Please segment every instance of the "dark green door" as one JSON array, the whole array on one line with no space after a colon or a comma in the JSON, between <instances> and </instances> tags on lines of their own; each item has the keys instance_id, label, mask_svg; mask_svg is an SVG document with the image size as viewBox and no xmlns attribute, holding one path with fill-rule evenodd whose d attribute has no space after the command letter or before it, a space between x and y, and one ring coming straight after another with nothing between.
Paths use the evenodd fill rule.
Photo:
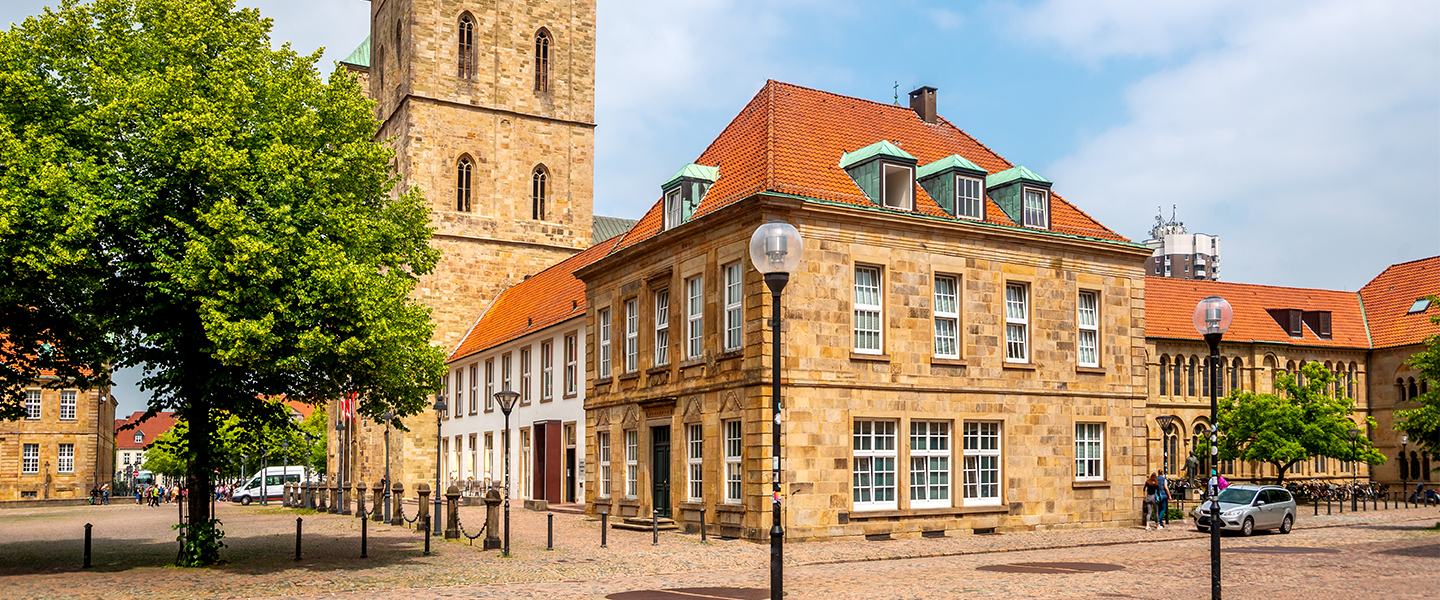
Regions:
<instances>
[{"instance_id":1,"label":"dark green door","mask_svg":"<svg viewBox=\"0 0 1440 600\"><path fill-rule=\"evenodd\" d=\"M670 482L670 428L666 426L652 428L652 500L655 514L660 517L668 518L672 517L671 511Z\"/></svg>"}]
</instances>

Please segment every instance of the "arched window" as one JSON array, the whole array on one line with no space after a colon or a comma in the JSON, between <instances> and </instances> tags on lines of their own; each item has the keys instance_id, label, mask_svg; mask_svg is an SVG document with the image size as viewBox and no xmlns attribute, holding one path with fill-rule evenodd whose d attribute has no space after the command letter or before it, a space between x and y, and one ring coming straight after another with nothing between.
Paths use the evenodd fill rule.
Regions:
<instances>
[{"instance_id":1,"label":"arched window","mask_svg":"<svg viewBox=\"0 0 1440 600\"><path fill-rule=\"evenodd\" d=\"M1214 377L1214 371L1212 371L1212 363L1210 357L1201 358L1201 397L1209 398L1212 381Z\"/></svg>"},{"instance_id":2,"label":"arched window","mask_svg":"<svg viewBox=\"0 0 1440 600\"><path fill-rule=\"evenodd\" d=\"M1422 472L1420 463L1417 452L1411 450L1409 459L1411 476L1416 479L1420 479L1422 475L1428 475L1428 472Z\"/></svg>"},{"instance_id":3,"label":"arched window","mask_svg":"<svg viewBox=\"0 0 1440 600\"><path fill-rule=\"evenodd\" d=\"M548 92L548 77L550 57L550 52L552 40L548 31L542 27L537 33L535 39L535 91L542 92Z\"/></svg>"},{"instance_id":4,"label":"arched window","mask_svg":"<svg viewBox=\"0 0 1440 600\"><path fill-rule=\"evenodd\" d=\"M374 67L377 79L378 89L384 90L385 58L384 48L380 47L375 50L375 54Z\"/></svg>"},{"instance_id":5,"label":"arched window","mask_svg":"<svg viewBox=\"0 0 1440 600\"><path fill-rule=\"evenodd\" d=\"M1404 450L1397 455L1397 464L1399 468L1400 477L1403 481L1409 478L1408 462Z\"/></svg>"},{"instance_id":6,"label":"arched window","mask_svg":"<svg viewBox=\"0 0 1440 600\"><path fill-rule=\"evenodd\" d=\"M1243 363L1242 359L1237 357L1233 360L1231 371L1231 376L1230 391L1241 390L1241 372L1243 368Z\"/></svg>"},{"instance_id":7,"label":"arched window","mask_svg":"<svg viewBox=\"0 0 1440 600\"><path fill-rule=\"evenodd\" d=\"M1181 396L1183 383L1182 368L1183 358L1178 356L1174 359L1173 368L1173 382L1172 387L1174 396Z\"/></svg>"},{"instance_id":8,"label":"arched window","mask_svg":"<svg viewBox=\"0 0 1440 600\"><path fill-rule=\"evenodd\" d=\"M144 439L144 433L140 431L136 431L133 438L135 444L143 443Z\"/></svg>"},{"instance_id":9,"label":"arched window","mask_svg":"<svg viewBox=\"0 0 1440 600\"><path fill-rule=\"evenodd\" d=\"M468 155L464 155L458 160L456 172L457 179L456 198L456 211L463 212L471 212L472 204L472 178L474 163Z\"/></svg>"},{"instance_id":10,"label":"arched window","mask_svg":"<svg viewBox=\"0 0 1440 600\"><path fill-rule=\"evenodd\" d=\"M1202 476L1208 476L1209 470L1209 451L1206 450L1202 453L1200 449L1202 444L1206 440L1208 433L1208 424L1198 421L1194 425L1192 431L1191 449L1195 452L1197 460L1199 461L1201 469L1199 472Z\"/></svg>"},{"instance_id":11,"label":"arched window","mask_svg":"<svg viewBox=\"0 0 1440 600\"><path fill-rule=\"evenodd\" d=\"M1395 384L1399 391L1399 399L1402 403L1407 400L1406 391L1406 387L1403 379L1399 378L1398 377Z\"/></svg>"},{"instance_id":12,"label":"arched window","mask_svg":"<svg viewBox=\"0 0 1440 600\"><path fill-rule=\"evenodd\" d=\"M1180 430L1172 424L1163 431L1163 444L1164 458L1162 467L1165 473L1172 475L1176 473L1176 464L1179 459L1179 436Z\"/></svg>"},{"instance_id":13,"label":"arched window","mask_svg":"<svg viewBox=\"0 0 1440 600\"><path fill-rule=\"evenodd\" d=\"M395 26L394 37L396 52L397 67L398 69L403 59L402 28L403 23L401 21L397 21Z\"/></svg>"},{"instance_id":14,"label":"arched window","mask_svg":"<svg viewBox=\"0 0 1440 600\"><path fill-rule=\"evenodd\" d=\"M475 76L474 37L475 22L473 18L468 12L461 15L458 26L457 54L458 60L458 77L466 79Z\"/></svg>"},{"instance_id":15,"label":"arched window","mask_svg":"<svg viewBox=\"0 0 1440 600\"><path fill-rule=\"evenodd\" d=\"M1167 387L1167 372L1170 366L1168 357L1162 356L1160 360L1159 373L1159 395L1165 396L1169 391Z\"/></svg>"},{"instance_id":16,"label":"arched window","mask_svg":"<svg viewBox=\"0 0 1440 600\"><path fill-rule=\"evenodd\" d=\"M547 173L545 167L541 165L534 168L532 175L532 218L536 220L545 220Z\"/></svg>"},{"instance_id":17,"label":"arched window","mask_svg":"<svg viewBox=\"0 0 1440 600\"><path fill-rule=\"evenodd\" d=\"M1190 357L1188 365L1188 381L1187 396L1196 396L1196 389L1197 363L1195 357Z\"/></svg>"},{"instance_id":18,"label":"arched window","mask_svg":"<svg viewBox=\"0 0 1440 600\"><path fill-rule=\"evenodd\" d=\"M1408 393L1407 400L1412 400L1418 397L1419 393L1415 379L1413 377L1408 379Z\"/></svg>"}]
</instances>

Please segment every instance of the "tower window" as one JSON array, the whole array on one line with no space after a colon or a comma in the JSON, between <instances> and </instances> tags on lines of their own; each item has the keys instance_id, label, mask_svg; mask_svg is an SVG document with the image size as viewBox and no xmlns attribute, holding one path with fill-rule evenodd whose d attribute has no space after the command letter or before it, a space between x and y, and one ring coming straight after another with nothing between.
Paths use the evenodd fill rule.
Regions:
<instances>
[{"instance_id":1,"label":"tower window","mask_svg":"<svg viewBox=\"0 0 1440 600\"><path fill-rule=\"evenodd\" d=\"M550 53L551 37L547 30L542 28L537 34L535 40L535 91L542 92L549 92L548 75Z\"/></svg>"},{"instance_id":2,"label":"tower window","mask_svg":"<svg viewBox=\"0 0 1440 600\"><path fill-rule=\"evenodd\" d=\"M457 178L456 211L463 212L470 212L472 204L471 201L473 162L468 155L460 158L457 165Z\"/></svg>"},{"instance_id":3,"label":"tower window","mask_svg":"<svg viewBox=\"0 0 1440 600\"><path fill-rule=\"evenodd\" d=\"M473 37L475 26L474 19L469 13L465 13L460 18L458 30L458 77L467 79L475 76L475 66Z\"/></svg>"},{"instance_id":4,"label":"tower window","mask_svg":"<svg viewBox=\"0 0 1440 600\"><path fill-rule=\"evenodd\" d=\"M546 184L547 174L543 165L536 167L532 173L532 218L535 220L545 220L546 193Z\"/></svg>"}]
</instances>

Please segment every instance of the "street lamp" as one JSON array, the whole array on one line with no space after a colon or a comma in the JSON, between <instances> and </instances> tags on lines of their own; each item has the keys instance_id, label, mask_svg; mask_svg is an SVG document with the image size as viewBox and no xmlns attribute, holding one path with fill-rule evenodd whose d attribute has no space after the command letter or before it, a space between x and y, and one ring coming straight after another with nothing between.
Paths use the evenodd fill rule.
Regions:
<instances>
[{"instance_id":1,"label":"street lamp","mask_svg":"<svg viewBox=\"0 0 1440 600\"><path fill-rule=\"evenodd\" d=\"M282 484L282 494L286 487L285 487L288 483L288 450L290 446L288 439L281 443L283 459ZM292 496L287 494L282 502L282 506L286 505L291 500Z\"/></svg>"},{"instance_id":2,"label":"street lamp","mask_svg":"<svg viewBox=\"0 0 1440 600\"><path fill-rule=\"evenodd\" d=\"M783 534L781 512L781 377L780 369L782 317L780 298L791 274L798 267L803 249L803 241L798 230L786 221L773 220L762 224L752 235L749 248L752 265L762 274L772 296L772 512L770 572L772 600L780 600L783 596Z\"/></svg>"},{"instance_id":3,"label":"street lamp","mask_svg":"<svg viewBox=\"0 0 1440 600\"><path fill-rule=\"evenodd\" d=\"M505 425L503 441L504 445L504 462L505 466L504 481L504 538L502 556L510 557L510 446L510 415L520 394L510 390L502 390L493 395L499 403L505 419Z\"/></svg>"},{"instance_id":4,"label":"street lamp","mask_svg":"<svg viewBox=\"0 0 1440 600\"><path fill-rule=\"evenodd\" d=\"M345 476L347 469L346 461L348 448L344 442L344 434L346 427L343 417L337 421L335 429L337 433L337 456L338 470L335 483L338 487L338 496L339 500L331 510L332 514L348 514L348 507L345 486Z\"/></svg>"},{"instance_id":5,"label":"street lamp","mask_svg":"<svg viewBox=\"0 0 1440 600\"><path fill-rule=\"evenodd\" d=\"M442 535L441 524L441 507L439 500L441 492L441 440L442 436L441 427L442 416L447 412L447 406L444 400L444 390L436 393L436 401L432 408L436 411L437 425L437 438L436 487L432 497L433 507L433 528L432 535L437 536Z\"/></svg>"},{"instance_id":6,"label":"street lamp","mask_svg":"<svg viewBox=\"0 0 1440 600\"><path fill-rule=\"evenodd\" d=\"M389 437L391 422L393 418L393 412L387 409L382 416L386 424L386 428L384 436L385 448L385 468L383 496L384 500L383 514L384 522L388 524L391 520L391 510L389 498L391 485L390 476L390 446Z\"/></svg>"},{"instance_id":7,"label":"street lamp","mask_svg":"<svg viewBox=\"0 0 1440 600\"><path fill-rule=\"evenodd\" d=\"M1210 353L1206 369L1209 384L1211 409L1210 448L1210 463L1218 467L1218 401L1215 377L1219 370L1219 343L1233 320L1233 310L1226 300L1217 296L1211 296L1199 301L1193 312L1193 325L1208 344ZM1210 493L1210 518L1211 548L1211 584L1212 600L1221 600L1220 525L1220 513L1218 497L1218 473L1213 466Z\"/></svg>"},{"instance_id":8,"label":"street lamp","mask_svg":"<svg viewBox=\"0 0 1440 600\"><path fill-rule=\"evenodd\" d=\"M1356 457L1356 443L1361 432L1358 428L1350 428L1348 432L1352 442L1351 464L1350 465L1352 472L1352 513L1358 510L1357 504L1358 500L1358 473Z\"/></svg>"},{"instance_id":9,"label":"street lamp","mask_svg":"<svg viewBox=\"0 0 1440 600\"><path fill-rule=\"evenodd\" d=\"M1409 490L1408 492L1408 484L1409 464L1407 460L1408 435L1401 435L1402 447L1399 464L1402 475L1402 492L1401 496L1406 502L1408 507Z\"/></svg>"},{"instance_id":10,"label":"street lamp","mask_svg":"<svg viewBox=\"0 0 1440 600\"><path fill-rule=\"evenodd\" d=\"M303 458L305 483L310 483L311 477L308 471L313 457L313 443L316 437L308 432L304 432L303 435L306 441L304 459ZM313 496L313 488L310 493L302 495L303 503L303 508L313 508L314 499Z\"/></svg>"}]
</instances>

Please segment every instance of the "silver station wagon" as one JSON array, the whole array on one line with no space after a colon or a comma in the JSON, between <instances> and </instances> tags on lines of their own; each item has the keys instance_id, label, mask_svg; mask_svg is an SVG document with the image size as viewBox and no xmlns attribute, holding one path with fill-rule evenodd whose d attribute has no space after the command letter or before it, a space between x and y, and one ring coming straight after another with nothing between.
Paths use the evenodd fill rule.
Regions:
<instances>
[{"instance_id":1,"label":"silver station wagon","mask_svg":"<svg viewBox=\"0 0 1440 600\"><path fill-rule=\"evenodd\" d=\"M1296 502L1289 492L1282 487L1241 484L1235 484L1221 491L1218 496L1220 511L1221 530L1239 531L1242 535L1249 536L1257 529L1267 530L1274 529L1286 534L1290 533L1295 522L1297 511ZM1211 523L1210 502L1206 501L1193 511L1197 530L1208 533Z\"/></svg>"}]
</instances>

